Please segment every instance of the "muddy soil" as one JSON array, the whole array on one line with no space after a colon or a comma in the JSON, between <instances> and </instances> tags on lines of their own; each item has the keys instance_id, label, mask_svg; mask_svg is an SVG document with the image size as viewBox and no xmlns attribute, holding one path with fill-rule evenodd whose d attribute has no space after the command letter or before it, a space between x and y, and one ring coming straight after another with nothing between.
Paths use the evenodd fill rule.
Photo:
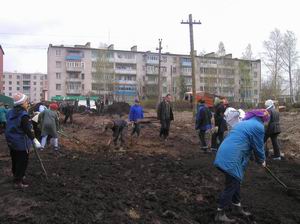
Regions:
<instances>
[{"instance_id":1,"label":"muddy soil","mask_svg":"<svg viewBox=\"0 0 300 224\"><path fill-rule=\"evenodd\" d=\"M214 223L217 197L223 187L224 178L222 174L213 167L214 153L203 153L199 150L197 134L194 130L190 112L175 113L175 121L171 126L170 140L163 142L158 138L159 123L143 124L142 133L139 140L128 140L126 152L120 152L114 148L106 145L111 135L110 131L102 134L102 124L109 117L82 115L74 115L74 125L67 124L63 128L64 135L60 139L60 153L56 153L50 148L39 153L48 172L49 178L47 182L35 156L32 152L26 178L30 183L30 187L24 190L13 189L10 167L11 163L3 135L0 138L0 224L25 223L132 223L147 223L154 224L177 223L181 224ZM260 223L285 224L300 223L300 198L290 196L259 166L251 162L246 173L242 188L243 205L254 214L248 219L228 211L229 216L234 217L238 223ZM272 171L289 186L300 187L300 178L299 145L300 134L294 126L300 121L300 116L285 113L282 119L283 132L280 137L285 159L281 161L274 161L268 160L268 164ZM146 116L154 116L155 112L148 112ZM131 126L127 132L130 134Z\"/></svg>"}]
</instances>

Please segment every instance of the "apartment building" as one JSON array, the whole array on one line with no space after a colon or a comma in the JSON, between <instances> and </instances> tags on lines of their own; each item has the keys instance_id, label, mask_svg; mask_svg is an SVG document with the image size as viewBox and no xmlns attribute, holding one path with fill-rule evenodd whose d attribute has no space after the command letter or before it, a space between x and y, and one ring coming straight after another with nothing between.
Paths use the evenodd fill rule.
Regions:
<instances>
[{"instance_id":1,"label":"apartment building","mask_svg":"<svg viewBox=\"0 0 300 224\"><path fill-rule=\"evenodd\" d=\"M137 51L137 46L133 46L130 50L115 50L113 44L104 49L91 48L89 43L84 45L66 46L61 45L55 46L50 44L48 48L48 66L49 88L49 97L62 96L99 95L110 95L116 100L132 101L135 96L156 97L158 92L158 74L159 56L157 52L146 51L146 52ZM211 93L228 97L230 101L258 103L259 99L261 68L261 64L260 60L244 60L233 58L231 54L222 57L218 57L213 53L195 57L196 79L196 91L206 91ZM161 53L161 60L162 94L172 93L178 100L180 91L179 88L179 81L180 77L184 77L184 82L188 90L192 90L191 61L191 57L188 55Z\"/></svg>"},{"instance_id":2,"label":"apartment building","mask_svg":"<svg viewBox=\"0 0 300 224\"><path fill-rule=\"evenodd\" d=\"M5 95L11 97L15 92L19 91L25 94L29 97L30 102L36 103L41 101L43 99L47 99L48 79L46 74L38 73L30 73L4 72L3 79L3 91Z\"/></svg>"},{"instance_id":3,"label":"apartment building","mask_svg":"<svg viewBox=\"0 0 300 224\"><path fill-rule=\"evenodd\" d=\"M2 92L3 87L3 60L4 52L0 44L0 95L3 91Z\"/></svg>"}]
</instances>

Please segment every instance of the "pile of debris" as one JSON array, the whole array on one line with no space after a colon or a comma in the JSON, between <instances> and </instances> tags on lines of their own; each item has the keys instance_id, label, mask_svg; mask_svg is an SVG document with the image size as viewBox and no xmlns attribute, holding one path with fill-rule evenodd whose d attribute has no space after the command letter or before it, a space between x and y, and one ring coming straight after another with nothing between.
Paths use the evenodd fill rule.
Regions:
<instances>
[{"instance_id":1,"label":"pile of debris","mask_svg":"<svg viewBox=\"0 0 300 224\"><path fill-rule=\"evenodd\" d=\"M120 115L123 114L129 114L130 109L130 105L128 103L124 102L114 102L113 104L109 105L106 111L106 113L111 115L116 114Z\"/></svg>"}]
</instances>

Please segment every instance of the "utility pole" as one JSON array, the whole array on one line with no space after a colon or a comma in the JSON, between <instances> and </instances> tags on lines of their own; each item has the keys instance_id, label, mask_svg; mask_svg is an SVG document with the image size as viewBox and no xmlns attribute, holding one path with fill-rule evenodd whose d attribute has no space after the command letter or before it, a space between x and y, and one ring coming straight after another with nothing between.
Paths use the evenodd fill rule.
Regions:
<instances>
[{"instance_id":1,"label":"utility pole","mask_svg":"<svg viewBox=\"0 0 300 224\"><path fill-rule=\"evenodd\" d=\"M181 24L189 24L190 38L190 44L191 52L190 52L192 63L192 84L193 102L193 117L195 117L196 107L197 107L196 96L196 86L195 69L195 56L194 47L193 30L193 25L196 24L201 24L201 22L199 21L197 22L192 20L192 14L189 14L189 20L185 22L182 20Z\"/></svg>"},{"instance_id":2,"label":"utility pole","mask_svg":"<svg viewBox=\"0 0 300 224\"><path fill-rule=\"evenodd\" d=\"M161 45L162 39L159 39L159 47L155 49L159 51L159 57L158 72L158 104L160 103L162 94L162 88L161 73L161 52L162 48Z\"/></svg>"}]
</instances>

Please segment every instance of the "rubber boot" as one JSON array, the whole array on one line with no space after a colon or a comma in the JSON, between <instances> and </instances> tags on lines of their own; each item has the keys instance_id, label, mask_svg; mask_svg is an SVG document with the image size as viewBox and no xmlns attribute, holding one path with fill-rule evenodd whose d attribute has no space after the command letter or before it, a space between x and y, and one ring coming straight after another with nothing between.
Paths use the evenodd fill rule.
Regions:
<instances>
[{"instance_id":1,"label":"rubber boot","mask_svg":"<svg viewBox=\"0 0 300 224\"><path fill-rule=\"evenodd\" d=\"M242 206L241 207L241 203L237 204L234 204L233 202L233 211L244 216L251 216L251 213L244 210Z\"/></svg>"},{"instance_id":2,"label":"rubber boot","mask_svg":"<svg viewBox=\"0 0 300 224\"><path fill-rule=\"evenodd\" d=\"M216 215L215 217L215 221L218 222L234 223L236 221L233 219L228 218L226 214L225 215L225 211L221 210L218 210Z\"/></svg>"}]
</instances>

